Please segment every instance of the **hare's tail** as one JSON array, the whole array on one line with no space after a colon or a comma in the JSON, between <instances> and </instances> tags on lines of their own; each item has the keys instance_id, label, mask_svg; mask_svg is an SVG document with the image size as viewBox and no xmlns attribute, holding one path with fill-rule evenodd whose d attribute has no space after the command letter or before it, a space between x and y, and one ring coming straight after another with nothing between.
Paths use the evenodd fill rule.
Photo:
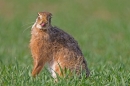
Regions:
<instances>
[{"instance_id":1,"label":"hare's tail","mask_svg":"<svg viewBox=\"0 0 130 86\"><path fill-rule=\"evenodd\" d=\"M90 73L89 69L88 68L87 63L85 59L85 57L83 62L85 65L86 73L86 77L89 77Z\"/></svg>"}]
</instances>

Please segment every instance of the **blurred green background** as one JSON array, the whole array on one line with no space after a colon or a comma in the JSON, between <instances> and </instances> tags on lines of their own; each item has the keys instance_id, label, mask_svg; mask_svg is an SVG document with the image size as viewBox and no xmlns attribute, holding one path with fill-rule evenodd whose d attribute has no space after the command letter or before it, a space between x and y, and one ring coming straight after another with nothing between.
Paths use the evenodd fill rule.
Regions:
<instances>
[{"instance_id":1,"label":"blurred green background","mask_svg":"<svg viewBox=\"0 0 130 86\"><path fill-rule=\"evenodd\" d=\"M45 11L51 12L53 14L52 19L52 26L56 26L70 34L77 40L81 48L83 53L87 60L89 69L90 69L91 73L90 79L86 81L91 85L95 85L100 82L99 86L103 85L107 85L107 75L115 75L117 85L123 86L128 86L130 83L130 67L129 69L130 63L130 0L0 0L0 67L1 83L6 83L3 81L5 76L11 77L7 70L11 64L14 68L17 64L20 66L18 69L19 70L24 67L28 67L27 75L32 69L32 60L30 51L29 47L30 33L31 27L35 21L38 12ZM113 82L108 80L109 85L116 84ZM106 75L103 75L103 71L107 71ZM10 69L9 71L15 71L15 69ZM8 73L3 73L2 70L6 72ZM19 74L18 70L17 72L16 74ZM16 75L16 79L18 78Z\"/></svg>"}]
</instances>

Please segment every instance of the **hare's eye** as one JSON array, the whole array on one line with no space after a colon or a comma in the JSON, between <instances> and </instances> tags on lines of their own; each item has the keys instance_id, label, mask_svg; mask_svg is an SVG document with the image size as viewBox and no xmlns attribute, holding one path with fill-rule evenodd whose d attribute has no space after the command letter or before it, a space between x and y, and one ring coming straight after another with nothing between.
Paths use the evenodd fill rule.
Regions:
<instances>
[{"instance_id":1,"label":"hare's eye","mask_svg":"<svg viewBox=\"0 0 130 86\"><path fill-rule=\"evenodd\" d=\"M40 19L40 17L39 15L37 19Z\"/></svg>"}]
</instances>

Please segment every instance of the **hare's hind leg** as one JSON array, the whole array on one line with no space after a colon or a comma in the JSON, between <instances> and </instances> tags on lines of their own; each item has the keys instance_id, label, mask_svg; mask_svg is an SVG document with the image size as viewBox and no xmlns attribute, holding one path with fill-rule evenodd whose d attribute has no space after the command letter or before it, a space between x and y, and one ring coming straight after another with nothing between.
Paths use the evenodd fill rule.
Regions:
<instances>
[{"instance_id":1,"label":"hare's hind leg","mask_svg":"<svg viewBox=\"0 0 130 86\"><path fill-rule=\"evenodd\" d=\"M41 60L35 60L34 63L34 67L32 73L33 78L34 77L39 74L39 73L43 67L45 63Z\"/></svg>"},{"instance_id":2,"label":"hare's hind leg","mask_svg":"<svg viewBox=\"0 0 130 86\"><path fill-rule=\"evenodd\" d=\"M52 62L54 63L50 65L49 68L49 69L51 73L53 78L56 79L57 77L57 75L62 76L61 68L57 62Z\"/></svg>"}]
</instances>

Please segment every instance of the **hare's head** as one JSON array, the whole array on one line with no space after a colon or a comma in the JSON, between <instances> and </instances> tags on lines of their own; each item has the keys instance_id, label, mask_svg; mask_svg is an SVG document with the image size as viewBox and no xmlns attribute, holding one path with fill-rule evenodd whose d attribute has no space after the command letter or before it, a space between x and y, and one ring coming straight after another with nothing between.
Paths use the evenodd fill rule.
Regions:
<instances>
[{"instance_id":1,"label":"hare's head","mask_svg":"<svg viewBox=\"0 0 130 86\"><path fill-rule=\"evenodd\" d=\"M48 29L51 25L51 18L52 14L48 12L40 12L39 11L38 16L34 25L35 25L35 27L42 30L43 28L43 30Z\"/></svg>"}]
</instances>

